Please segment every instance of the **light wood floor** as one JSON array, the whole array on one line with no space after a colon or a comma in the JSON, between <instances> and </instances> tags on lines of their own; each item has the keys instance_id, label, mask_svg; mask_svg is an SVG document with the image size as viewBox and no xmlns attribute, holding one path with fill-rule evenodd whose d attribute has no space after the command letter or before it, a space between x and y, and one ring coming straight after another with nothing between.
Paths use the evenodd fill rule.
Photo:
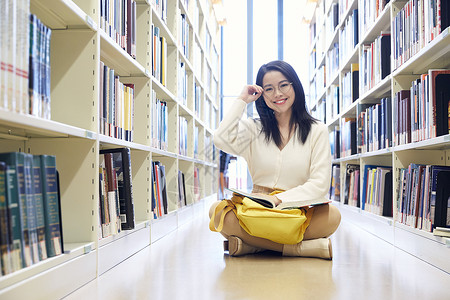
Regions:
<instances>
[{"instance_id":1,"label":"light wood floor","mask_svg":"<svg viewBox=\"0 0 450 300\"><path fill-rule=\"evenodd\" d=\"M332 237L334 257L331 262L319 259L282 257L272 253L259 254L240 257L230 257L222 252L222 235L209 231L206 213L203 217L196 218L174 232L154 243L67 297L66 300L79 299L128 299L286 299L409 299L450 299L450 275L418 259L349 223L344 220L338 230Z\"/></svg>"}]
</instances>

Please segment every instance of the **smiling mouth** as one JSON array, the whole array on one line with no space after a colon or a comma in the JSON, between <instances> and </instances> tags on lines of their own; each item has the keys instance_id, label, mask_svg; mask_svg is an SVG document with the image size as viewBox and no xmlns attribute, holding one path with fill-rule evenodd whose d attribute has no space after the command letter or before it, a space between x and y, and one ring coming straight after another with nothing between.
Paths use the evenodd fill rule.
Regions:
<instances>
[{"instance_id":1,"label":"smiling mouth","mask_svg":"<svg viewBox=\"0 0 450 300\"><path fill-rule=\"evenodd\" d=\"M284 99L283 99L276 101L273 102L274 104L279 105L284 104L287 100L287 98L286 98Z\"/></svg>"}]
</instances>

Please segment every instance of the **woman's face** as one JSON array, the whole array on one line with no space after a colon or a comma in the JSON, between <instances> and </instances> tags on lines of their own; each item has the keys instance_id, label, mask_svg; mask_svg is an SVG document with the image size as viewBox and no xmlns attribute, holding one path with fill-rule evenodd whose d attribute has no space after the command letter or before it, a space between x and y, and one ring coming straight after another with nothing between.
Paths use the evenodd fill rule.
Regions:
<instances>
[{"instance_id":1,"label":"woman's face","mask_svg":"<svg viewBox=\"0 0 450 300\"><path fill-rule=\"evenodd\" d=\"M263 84L262 86L264 90L263 96L264 100L268 107L272 109L275 113L281 115L286 113L290 113L295 99L295 92L290 81L279 71L269 71L264 75L263 80Z\"/></svg>"}]
</instances>

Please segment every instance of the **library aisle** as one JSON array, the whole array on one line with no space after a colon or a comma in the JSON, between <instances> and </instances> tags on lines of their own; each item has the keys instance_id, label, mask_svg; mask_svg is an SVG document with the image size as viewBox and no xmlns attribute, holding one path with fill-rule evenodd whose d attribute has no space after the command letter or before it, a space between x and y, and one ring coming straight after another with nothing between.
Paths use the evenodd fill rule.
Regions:
<instances>
[{"instance_id":1,"label":"library aisle","mask_svg":"<svg viewBox=\"0 0 450 300\"><path fill-rule=\"evenodd\" d=\"M319 259L281 257L274 253L267 253L238 257L230 257L222 252L222 237L218 234L209 231L206 209L204 214L197 217L177 230L162 238L105 273L96 280L69 295L66 300L90 299L127 300L140 299L326 299L449 299L450 275L424 262L344 220L336 233L332 237L334 257L332 262Z\"/></svg>"}]
</instances>

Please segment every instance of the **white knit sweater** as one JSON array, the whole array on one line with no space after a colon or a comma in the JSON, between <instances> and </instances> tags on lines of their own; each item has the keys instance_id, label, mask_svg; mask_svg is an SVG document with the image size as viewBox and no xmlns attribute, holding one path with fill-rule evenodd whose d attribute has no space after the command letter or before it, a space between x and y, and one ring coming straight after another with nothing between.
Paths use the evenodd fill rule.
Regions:
<instances>
[{"instance_id":1,"label":"white knit sweater","mask_svg":"<svg viewBox=\"0 0 450 300\"><path fill-rule=\"evenodd\" d=\"M276 196L284 202L313 199L326 197L329 188L331 176L331 153L327 127L322 123L318 122L312 125L308 138L303 145L295 133L281 151L273 141L267 143L264 135L261 131L261 121L251 119L241 120L246 104L242 99L236 99L229 111L224 114L224 118L215 132L214 137L214 143L220 149L231 154L241 156L246 160L254 184L274 189L285 190Z\"/></svg>"}]
</instances>

